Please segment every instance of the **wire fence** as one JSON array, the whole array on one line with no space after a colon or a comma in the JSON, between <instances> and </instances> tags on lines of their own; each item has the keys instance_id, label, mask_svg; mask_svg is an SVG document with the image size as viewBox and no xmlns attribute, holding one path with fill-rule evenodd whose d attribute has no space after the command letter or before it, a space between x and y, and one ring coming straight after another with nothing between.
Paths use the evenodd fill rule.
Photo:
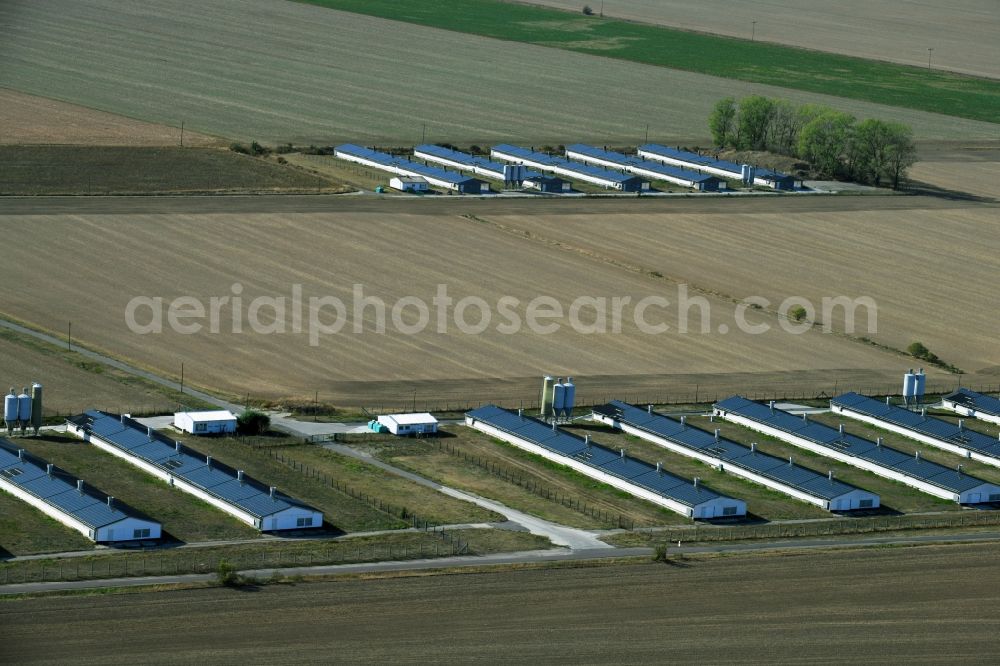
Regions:
<instances>
[{"instance_id":1,"label":"wire fence","mask_svg":"<svg viewBox=\"0 0 1000 666\"><path fill-rule=\"evenodd\" d=\"M469 453L444 441L437 440L438 450L448 453L472 464L502 480L517 486L538 496L589 516L610 527L631 530L635 528L635 522L624 514L607 511L574 497L560 492L532 478L526 477L495 462Z\"/></svg>"},{"instance_id":2,"label":"wire fence","mask_svg":"<svg viewBox=\"0 0 1000 666\"><path fill-rule=\"evenodd\" d=\"M585 413L589 408L616 400L642 405L689 405L713 403L736 394L757 401L807 401L826 400L845 393L854 392L864 395L901 397L901 385L891 384L837 385L823 389L812 386L782 389L750 389L736 384L730 389L692 387L686 390L674 391L582 391L577 393L575 409L579 414ZM485 400L410 400L394 403L386 402L370 403L365 406L370 412L380 414L406 412L463 413L490 403L508 409L538 410L540 406L539 397L529 399L517 398L500 398ZM947 384L929 381L925 390L928 397L950 393L957 388L955 384ZM1000 384L962 384L965 388L982 393L1000 393Z\"/></svg>"},{"instance_id":3,"label":"wire fence","mask_svg":"<svg viewBox=\"0 0 1000 666\"><path fill-rule=\"evenodd\" d=\"M273 449L263 449L271 458L280 463L347 496L391 517L409 522L412 528L427 530L432 529L440 524L420 516L404 506L395 505L384 501L378 497L354 488L340 480L320 470L302 462L286 456L281 451Z\"/></svg>"},{"instance_id":4,"label":"wire fence","mask_svg":"<svg viewBox=\"0 0 1000 666\"><path fill-rule=\"evenodd\" d=\"M375 543L353 544L350 539L334 542L328 541L314 548L268 548L245 553L227 553L223 555L196 548L167 551L136 553L117 553L99 556L14 561L0 564L0 584L65 581L213 573L225 562L241 571L370 562L440 558L471 553L469 544L450 532L442 530L432 530L417 543Z\"/></svg>"},{"instance_id":5,"label":"wire fence","mask_svg":"<svg viewBox=\"0 0 1000 666\"><path fill-rule=\"evenodd\" d=\"M652 541L668 544L679 542L706 542L830 536L927 529L965 528L1000 525L1000 511L955 511L957 512L926 515L914 514L894 516L877 516L824 521L776 523L759 525L709 526L697 525L693 527L662 530L643 528L636 529L636 533L647 533Z\"/></svg>"}]
</instances>

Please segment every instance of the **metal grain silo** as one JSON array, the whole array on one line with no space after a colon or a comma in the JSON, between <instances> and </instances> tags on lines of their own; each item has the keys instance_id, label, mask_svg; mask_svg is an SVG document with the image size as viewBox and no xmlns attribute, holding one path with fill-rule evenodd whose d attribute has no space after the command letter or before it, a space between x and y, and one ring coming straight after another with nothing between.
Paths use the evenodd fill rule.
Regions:
<instances>
[{"instance_id":1,"label":"metal grain silo","mask_svg":"<svg viewBox=\"0 0 1000 666\"><path fill-rule=\"evenodd\" d=\"M567 377L567 380L564 384L565 393L564 404L564 410L567 418L571 418L575 403L575 385L572 381L572 377Z\"/></svg>"},{"instance_id":2,"label":"metal grain silo","mask_svg":"<svg viewBox=\"0 0 1000 666\"><path fill-rule=\"evenodd\" d=\"M904 401L909 401L910 398L914 397L915 393L916 376L911 368L904 376L902 396L903 394Z\"/></svg>"},{"instance_id":3,"label":"metal grain silo","mask_svg":"<svg viewBox=\"0 0 1000 666\"><path fill-rule=\"evenodd\" d=\"M42 384L34 382L31 389L31 425L36 436L42 424L43 415L42 402Z\"/></svg>"},{"instance_id":4,"label":"metal grain silo","mask_svg":"<svg viewBox=\"0 0 1000 666\"><path fill-rule=\"evenodd\" d=\"M918 400L924 396L926 385L926 376L922 367L914 376L915 383L914 388L914 395Z\"/></svg>"},{"instance_id":5,"label":"metal grain silo","mask_svg":"<svg viewBox=\"0 0 1000 666\"><path fill-rule=\"evenodd\" d=\"M4 406L4 419L8 434L12 433L17 424L19 417L18 399L13 388L11 386L9 394L5 397Z\"/></svg>"},{"instance_id":6,"label":"metal grain silo","mask_svg":"<svg viewBox=\"0 0 1000 666\"><path fill-rule=\"evenodd\" d=\"M540 412L542 417L551 416L553 395L553 385L554 381L551 376L546 375L543 379L543 383L540 404Z\"/></svg>"},{"instance_id":7,"label":"metal grain silo","mask_svg":"<svg viewBox=\"0 0 1000 666\"><path fill-rule=\"evenodd\" d=\"M27 393L27 388L22 388L22 393L18 395L18 421L23 434L31 418L31 409L32 403L31 398Z\"/></svg>"},{"instance_id":8,"label":"metal grain silo","mask_svg":"<svg viewBox=\"0 0 1000 666\"><path fill-rule=\"evenodd\" d=\"M565 387L562 382L562 378L559 378L553 388L553 401L552 405L553 409L553 414L556 418L562 416L565 403Z\"/></svg>"}]
</instances>

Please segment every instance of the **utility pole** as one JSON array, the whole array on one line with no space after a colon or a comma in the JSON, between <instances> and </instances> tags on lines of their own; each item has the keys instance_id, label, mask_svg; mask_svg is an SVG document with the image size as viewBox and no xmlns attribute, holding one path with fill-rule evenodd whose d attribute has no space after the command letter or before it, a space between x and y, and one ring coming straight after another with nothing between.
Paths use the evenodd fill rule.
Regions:
<instances>
[{"instance_id":1,"label":"utility pole","mask_svg":"<svg viewBox=\"0 0 1000 666\"><path fill-rule=\"evenodd\" d=\"M184 146L183 140L184 142L184 135L185 121L182 120L180 136L180 147Z\"/></svg>"},{"instance_id":2,"label":"utility pole","mask_svg":"<svg viewBox=\"0 0 1000 666\"><path fill-rule=\"evenodd\" d=\"M422 135L421 144L424 144L426 141L426 123L423 123L422 128Z\"/></svg>"},{"instance_id":3,"label":"utility pole","mask_svg":"<svg viewBox=\"0 0 1000 666\"><path fill-rule=\"evenodd\" d=\"M755 28L757 21L758 20L752 20L752 33L751 42L755 41Z\"/></svg>"},{"instance_id":4,"label":"utility pole","mask_svg":"<svg viewBox=\"0 0 1000 666\"><path fill-rule=\"evenodd\" d=\"M181 362L181 366L180 387L180 392L183 396L184 390L184 364L185 363Z\"/></svg>"},{"instance_id":5,"label":"utility pole","mask_svg":"<svg viewBox=\"0 0 1000 666\"><path fill-rule=\"evenodd\" d=\"M72 350L72 325L71 320L68 324L68 328L67 341L68 350Z\"/></svg>"},{"instance_id":6,"label":"utility pole","mask_svg":"<svg viewBox=\"0 0 1000 666\"><path fill-rule=\"evenodd\" d=\"M602 0L600 10L600 17L604 18L603 17L604 1L605 0Z\"/></svg>"},{"instance_id":7,"label":"utility pole","mask_svg":"<svg viewBox=\"0 0 1000 666\"><path fill-rule=\"evenodd\" d=\"M646 124L645 129L645 138L644 143L648 144L648 136L649 126L650 125Z\"/></svg>"},{"instance_id":8,"label":"utility pole","mask_svg":"<svg viewBox=\"0 0 1000 666\"><path fill-rule=\"evenodd\" d=\"M932 69L931 68L931 60L933 51L933 47L929 47L928 50L928 70Z\"/></svg>"}]
</instances>

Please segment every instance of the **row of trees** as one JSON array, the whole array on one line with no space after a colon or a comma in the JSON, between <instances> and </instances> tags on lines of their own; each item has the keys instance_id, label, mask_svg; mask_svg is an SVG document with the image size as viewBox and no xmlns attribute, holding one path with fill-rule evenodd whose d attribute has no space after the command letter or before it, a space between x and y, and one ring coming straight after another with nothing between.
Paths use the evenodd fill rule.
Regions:
<instances>
[{"instance_id":1,"label":"row of trees","mask_svg":"<svg viewBox=\"0 0 1000 666\"><path fill-rule=\"evenodd\" d=\"M718 101L709 118L709 126L715 145L743 150L764 150L805 159L810 162L815 170L826 176L843 176L859 182L871 183L877 186L887 181L896 189L906 170L917 158L911 129L902 123L872 119L859 121L853 116L826 106L811 104L797 106L786 100L755 96L749 96L740 100L730 97Z\"/></svg>"}]
</instances>

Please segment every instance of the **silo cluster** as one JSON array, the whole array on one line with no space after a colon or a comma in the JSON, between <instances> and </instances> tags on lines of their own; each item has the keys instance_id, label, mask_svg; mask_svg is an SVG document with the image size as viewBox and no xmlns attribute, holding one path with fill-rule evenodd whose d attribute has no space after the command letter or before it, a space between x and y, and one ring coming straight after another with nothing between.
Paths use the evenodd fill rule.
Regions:
<instances>
[{"instance_id":1,"label":"silo cluster","mask_svg":"<svg viewBox=\"0 0 1000 666\"><path fill-rule=\"evenodd\" d=\"M575 385L572 381L572 377L568 377L564 383L561 378L555 380L550 376L544 376L543 381L540 405L542 419L550 417L554 420L570 419L575 405Z\"/></svg>"},{"instance_id":2,"label":"silo cluster","mask_svg":"<svg viewBox=\"0 0 1000 666\"><path fill-rule=\"evenodd\" d=\"M26 434L28 426L32 428L35 435L37 435L42 424L43 418L42 395L42 385L36 382L32 384L30 395L26 386L19 394L15 394L15 390L12 386L4 401L4 419L8 435L12 435L16 429L20 429L22 435Z\"/></svg>"},{"instance_id":3,"label":"silo cluster","mask_svg":"<svg viewBox=\"0 0 1000 666\"><path fill-rule=\"evenodd\" d=\"M902 395L906 404L915 403L919 403L925 394L926 378L923 368L915 373L911 368L904 376Z\"/></svg>"}]
</instances>

